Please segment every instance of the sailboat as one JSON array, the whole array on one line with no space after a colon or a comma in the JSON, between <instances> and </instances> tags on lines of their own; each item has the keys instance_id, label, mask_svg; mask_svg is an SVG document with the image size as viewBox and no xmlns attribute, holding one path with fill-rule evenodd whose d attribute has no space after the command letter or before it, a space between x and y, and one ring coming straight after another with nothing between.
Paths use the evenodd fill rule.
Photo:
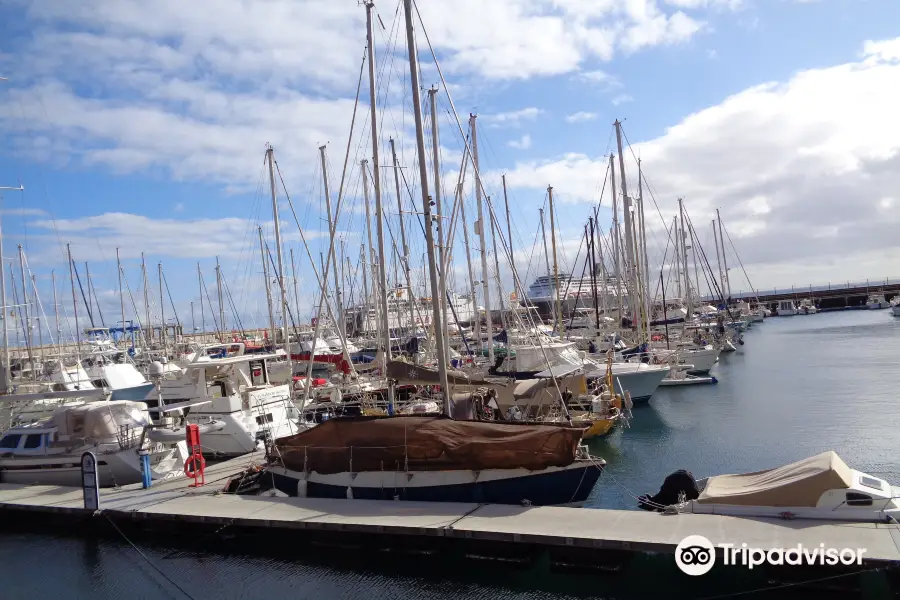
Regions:
<instances>
[{"instance_id":1,"label":"sailboat","mask_svg":"<svg viewBox=\"0 0 900 600\"><path fill-rule=\"evenodd\" d=\"M432 302L433 339L437 357L436 379L439 383L443 410L442 416L396 416L335 418L292 436L276 439L269 449L267 466L262 480L272 481L276 488L291 496L331 498L379 499L543 505L578 504L586 500L603 470L603 460L591 457L581 443L586 428L566 424L542 425L455 419L451 416L475 402L474 393L451 394L444 340L446 329L440 302ZM404 0L412 95L416 129L419 170L430 284L432 298L441 298L445 265L437 266L422 117L411 0ZM377 105L375 92L372 3L366 2L373 164L378 165ZM386 326L387 308L386 285L381 285L379 292L383 352L390 361L390 327ZM381 215L378 169L374 168L376 214ZM379 276L384 282L384 250L379 220L379 250L382 258ZM389 387L389 406L393 401L393 389ZM327 273L331 250L324 266Z\"/></svg>"},{"instance_id":2,"label":"sailboat","mask_svg":"<svg viewBox=\"0 0 900 600\"><path fill-rule=\"evenodd\" d=\"M77 405L62 405L54 411L51 417L38 422L11 427L0 438L0 481L8 483L78 486L82 484L81 457L84 452L91 451L97 456L99 484L103 487L136 483L142 480L141 452L149 453L151 474L154 479L164 479L183 476L183 465L188 456L183 434L177 441L167 442L153 441L148 434L152 429L147 403L124 400L116 401L109 400ZM58 392L53 395L65 395L73 392Z\"/></svg>"}]
</instances>

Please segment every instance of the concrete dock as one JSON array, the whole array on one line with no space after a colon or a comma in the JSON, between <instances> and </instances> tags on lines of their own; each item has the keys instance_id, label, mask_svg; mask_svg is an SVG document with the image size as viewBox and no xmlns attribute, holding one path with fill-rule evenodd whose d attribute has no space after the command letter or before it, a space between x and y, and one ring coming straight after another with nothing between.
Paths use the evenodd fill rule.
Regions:
<instances>
[{"instance_id":1,"label":"concrete dock","mask_svg":"<svg viewBox=\"0 0 900 600\"><path fill-rule=\"evenodd\" d=\"M643 511L442 503L294 498L266 496L239 496L221 492L227 479L262 459L259 453L207 466L205 487L189 488L190 479L182 478L154 483L150 489L142 489L139 484L101 490L100 511L118 522L171 523L184 525L201 524L239 528L345 532L386 536L427 536L502 543L508 545L532 545L672 554L680 540L689 535L702 535L715 544L745 544L762 549L795 547L798 543L806 547L866 548L866 561L900 565L900 527L888 524L742 518L718 515L680 514L668 515ZM0 484L0 514L68 515L72 517L90 517L93 513L84 510L82 490L78 488Z\"/></svg>"}]
</instances>

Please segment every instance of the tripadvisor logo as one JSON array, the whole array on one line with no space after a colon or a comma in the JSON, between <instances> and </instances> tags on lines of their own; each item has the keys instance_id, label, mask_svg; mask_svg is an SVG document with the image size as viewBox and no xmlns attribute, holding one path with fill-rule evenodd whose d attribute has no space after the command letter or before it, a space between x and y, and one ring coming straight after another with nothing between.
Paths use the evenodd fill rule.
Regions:
<instances>
[{"instance_id":1,"label":"tripadvisor logo","mask_svg":"<svg viewBox=\"0 0 900 600\"><path fill-rule=\"evenodd\" d=\"M749 570L764 564L775 565L815 565L834 566L839 564L846 565L861 565L866 548L847 548L839 549L828 547L821 543L816 547L807 548L801 544L788 548L774 548L764 549L751 547L744 543L739 546L735 544L719 544L715 546L704 536L692 535L683 539L676 548L675 555L676 564L684 573L694 576L703 575L712 569L716 561L716 547L722 550L723 564L727 566L738 565L746 566Z\"/></svg>"}]
</instances>

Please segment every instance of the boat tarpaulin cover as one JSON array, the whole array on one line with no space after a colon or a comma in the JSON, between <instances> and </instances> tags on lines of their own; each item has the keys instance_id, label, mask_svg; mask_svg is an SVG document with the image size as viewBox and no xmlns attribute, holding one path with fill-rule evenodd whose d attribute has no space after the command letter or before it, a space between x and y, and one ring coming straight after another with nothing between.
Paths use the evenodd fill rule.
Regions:
<instances>
[{"instance_id":1,"label":"boat tarpaulin cover","mask_svg":"<svg viewBox=\"0 0 900 600\"><path fill-rule=\"evenodd\" d=\"M834 451L828 451L821 454L777 468L751 473L710 477L697 502L704 504L719 504L753 506L796 507L815 507L824 492L834 489L845 489L851 486L853 480L852 471Z\"/></svg>"},{"instance_id":2,"label":"boat tarpaulin cover","mask_svg":"<svg viewBox=\"0 0 900 600\"><path fill-rule=\"evenodd\" d=\"M386 376L403 384L440 385L439 370L423 366L395 360L388 363ZM483 380L471 378L464 372L453 370L448 370L448 383L452 385L472 385L489 383Z\"/></svg>"},{"instance_id":3,"label":"boat tarpaulin cover","mask_svg":"<svg viewBox=\"0 0 900 600\"><path fill-rule=\"evenodd\" d=\"M393 417L365 417L332 419L298 434L276 440L276 456L280 456L285 467L298 471L308 470L323 474L388 470L415 471L508 469L520 468L538 470L553 466L567 466L573 462L585 428L556 425L510 424L482 421L459 421L437 416L397 416Z\"/></svg>"}]
</instances>

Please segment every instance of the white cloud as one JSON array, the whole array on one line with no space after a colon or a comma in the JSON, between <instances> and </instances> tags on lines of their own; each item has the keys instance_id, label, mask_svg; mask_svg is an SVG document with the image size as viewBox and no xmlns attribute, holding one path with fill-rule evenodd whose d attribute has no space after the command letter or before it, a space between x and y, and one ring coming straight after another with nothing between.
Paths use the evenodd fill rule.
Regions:
<instances>
[{"instance_id":1,"label":"white cloud","mask_svg":"<svg viewBox=\"0 0 900 600\"><path fill-rule=\"evenodd\" d=\"M142 252L150 256L192 259L210 258L218 256L235 258L247 253L247 243L252 251L258 252L258 245L255 241L257 224L263 226L266 237L271 237L272 223L234 217L181 220L168 218L159 219L131 213L109 212L103 214L70 219L36 220L30 222L29 227L45 232L33 236L46 242L44 258L51 261L59 259L60 244L71 243L73 251L82 260L105 260L115 255L115 248L119 248L122 259L140 257ZM285 242L300 240L294 226L284 225L282 238ZM304 230L307 240L319 238L326 234L312 230ZM223 244L221 240L231 240L235 243ZM338 232L344 237L347 232Z\"/></svg>"},{"instance_id":2,"label":"white cloud","mask_svg":"<svg viewBox=\"0 0 900 600\"><path fill-rule=\"evenodd\" d=\"M621 82L614 76L602 70L593 70L578 73L574 76L576 80L589 84L598 86L604 89L609 90L621 87Z\"/></svg>"},{"instance_id":3,"label":"white cloud","mask_svg":"<svg viewBox=\"0 0 900 600\"><path fill-rule=\"evenodd\" d=\"M771 82L754 86L683 119L658 138L634 145L634 155L642 156L644 172L667 220L675 212L675 198L681 195L695 224L704 236L717 206L746 266L756 265L757 286L792 283L783 279L794 269L794 277L804 277L804 266L817 259L831 265L827 272L811 268L809 278L830 276L841 279L893 275L900 245L896 232L900 224L900 214L892 210L892 190L900 189L900 126L892 98L900 97L900 39L866 43L860 62L800 71L785 83ZM608 159L580 154L567 154L551 159L520 162L506 175L509 187L542 191L548 182L555 185L555 195L562 200L597 202ZM636 168L631 150L626 151L629 193L636 193Z\"/></svg>"},{"instance_id":4,"label":"white cloud","mask_svg":"<svg viewBox=\"0 0 900 600\"><path fill-rule=\"evenodd\" d=\"M45 210L36 208L7 208L3 209L0 209L0 215L19 216L45 216L48 214Z\"/></svg>"},{"instance_id":5,"label":"white cloud","mask_svg":"<svg viewBox=\"0 0 900 600\"><path fill-rule=\"evenodd\" d=\"M565 120L569 123L576 123L594 120L598 119L598 114L592 112L580 111L573 114L565 116Z\"/></svg>"},{"instance_id":6,"label":"white cloud","mask_svg":"<svg viewBox=\"0 0 900 600\"><path fill-rule=\"evenodd\" d=\"M881 41L867 41L864 45L863 52L863 56L872 62L893 62L900 61L900 38Z\"/></svg>"},{"instance_id":7,"label":"white cloud","mask_svg":"<svg viewBox=\"0 0 900 600\"><path fill-rule=\"evenodd\" d=\"M520 125L524 121L533 121L544 111L535 107L528 107L518 110L492 114L479 115L478 119L493 126L510 126L515 127Z\"/></svg>"},{"instance_id":8,"label":"white cloud","mask_svg":"<svg viewBox=\"0 0 900 600\"><path fill-rule=\"evenodd\" d=\"M179 202L175 204L173 208L174 212L183 212L185 208L184 204L180 202Z\"/></svg>"},{"instance_id":9,"label":"white cloud","mask_svg":"<svg viewBox=\"0 0 900 600\"><path fill-rule=\"evenodd\" d=\"M531 147L531 138L529 134L524 134L521 139L515 140L510 140L507 145L512 148L517 149L527 149Z\"/></svg>"},{"instance_id":10,"label":"white cloud","mask_svg":"<svg viewBox=\"0 0 900 600\"><path fill-rule=\"evenodd\" d=\"M633 101L633 99L630 95L626 94L621 94L611 99L611 103L616 106Z\"/></svg>"},{"instance_id":11,"label":"white cloud","mask_svg":"<svg viewBox=\"0 0 900 600\"><path fill-rule=\"evenodd\" d=\"M263 8L238 0L198 0L186 6L176 0L161 0L150 5L138 0L122 0L111 6L101 0L29 2L14 0L13 11L30 34L7 41L0 65L16 84L1 89L0 125L16 148L31 159L49 161L57 166L82 165L123 173L159 170L175 178L221 183L228 188L245 189L256 182L260 150L265 142L272 143L295 177L315 170L317 146L328 141L342 145L347 133L365 37L365 9L356 3L309 0L271 0ZM456 2L422 2L420 8L429 38L454 84L476 86L495 81L577 73L582 80L614 88L619 82L594 67L619 53L688 39L700 24L659 0L460 0ZM379 81L380 102L389 116L402 111L406 97L402 11L377 6L376 49L383 78ZM398 139L409 133L408 121L400 115L382 121ZM509 125L538 115L534 112L499 117L493 123ZM424 72L430 73L425 35L418 36Z\"/></svg>"}]
</instances>

